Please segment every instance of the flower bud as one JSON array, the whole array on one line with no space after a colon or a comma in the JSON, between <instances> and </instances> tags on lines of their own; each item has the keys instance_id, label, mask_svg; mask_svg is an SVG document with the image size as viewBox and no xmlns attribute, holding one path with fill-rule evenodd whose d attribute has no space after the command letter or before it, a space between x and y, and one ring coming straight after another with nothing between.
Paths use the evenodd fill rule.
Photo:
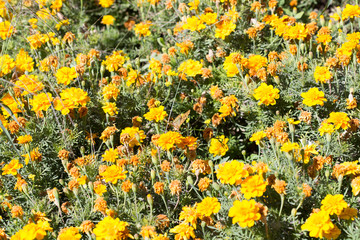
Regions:
<instances>
[{"instance_id":1,"label":"flower bud","mask_svg":"<svg viewBox=\"0 0 360 240\"><path fill-rule=\"evenodd\" d=\"M280 83L279 77L277 76L275 76L274 79L275 83L279 85Z\"/></svg>"},{"instance_id":2,"label":"flower bud","mask_svg":"<svg viewBox=\"0 0 360 240\"><path fill-rule=\"evenodd\" d=\"M330 171L328 170L326 170L325 173L326 178L328 179L330 175Z\"/></svg>"},{"instance_id":3,"label":"flower bud","mask_svg":"<svg viewBox=\"0 0 360 240\"><path fill-rule=\"evenodd\" d=\"M106 70L104 65L101 65L100 70L101 75L104 75L105 71Z\"/></svg>"},{"instance_id":4,"label":"flower bud","mask_svg":"<svg viewBox=\"0 0 360 240\"><path fill-rule=\"evenodd\" d=\"M66 172L67 172L67 168L68 160L67 159L63 159L61 160L63 167L64 167Z\"/></svg>"},{"instance_id":5,"label":"flower bud","mask_svg":"<svg viewBox=\"0 0 360 240\"><path fill-rule=\"evenodd\" d=\"M303 42L302 44L301 42L300 47L301 52L304 52L305 48L305 44Z\"/></svg>"},{"instance_id":6,"label":"flower bud","mask_svg":"<svg viewBox=\"0 0 360 240\"><path fill-rule=\"evenodd\" d=\"M68 197L70 194L70 192L68 188L66 186L64 189L63 187L63 191Z\"/></svg>"},{"instance_id":7,"label":"flower bud","mask_svg":"<svg viewBox=\"0 0 360 240\"><path fill-rule=\"evenodd\" d=\"M73 191L76 196L78 196L79 192L79 190L76 186L73 190Z\"/></svg>"},{"instance_id":8,"label":"flower bud","mask_svg":"<svg viewBox=\"0 0 360 240\"><path fill-rule=\"evenodd\" d=\"M206 222L202 221L201 223L201 227L204 228L205 228L206 224Z\"/></svg>"},{"instance_id":9,"label":"flower bud","mask_svg":"<svg viewBox=\"0 0 360 240\"><path fill-rule=\"evenodd\" d=\"M135 135L135 137L139 144L141 141L139 133L136 132Z\"/></svg>"},{"instance_id":10,"label":"flower bud","mask_svg":"<svg viewBox=\"0 0 360 240\"><path fill-rule=\"evenodd\" d=\"M215 190L218 191L220 190L220 188L219 184L215 183L212 184L212 185Z\"/></svg>"},{"instance_id":11,"label":"flower bud","mask_svg":"<svg viewBox=\"0 0 360 240\"><path fill-rule=\"evenodd\" d=\"M191 176L189 174L187 177L187 182L191 185L195 184L194 183L194 182Z\"/></svg>"},{"instance_id":12,"label":"flower bud","mask_svg":"<svg viewBox=\"0 0 360 240\"><path fill-rule=\"evenodd\" d=\"M89 181L88 184L88 186L91 192L93 192L94 187L93 182Z\"/></svg>"},{"instance_id":13,"label":"flower bud","mask_svg":"<svg viewBox=\"0 0 360 240\"><path fill-rule=\"evenodd\" d=\"M320 18L320 22L321 26L324 26L325 24L325 20L323 15L321 15Z\"/></svg>"},{"instance_id":14,"label":"flower bud","mask_svg":"<svg viewBox=\"0 0 360 240\"><path fill-rule=\"evenodd\" d=\"M28 195L28 185L29 184L25 183L21 185L21 188L23 192L27 195Z\"/></svg>"},{"instance_id":15,"label":"flower bud","mask_svg":"<svg viewBox=\"0 0 360 240\"><path fill-rule=\"evenodd\" d=\"M59 179L59 183L63 186L65 186L65 183L63 179Z\"/></svg>"},{"instance_id":16,"label":"flower bud","mask_svg":"<svg viewBox=\"0 0 360 240\"><path fill-rule=\"evenodd\" d=\"M212 171L213 171L213 169L214 165L212 160L209 160L208 163Z\"/></svg>"},{"instance_id":17,"label":"flower bud","mask_svg":"<svg viewBox=\"0 0 360 240\"><path fill-rule=\"evenodd\" d=\"M158 165L159 163L158 158L158 154L156 154L152 156L152 162L154 165Z\"/></svg>"},{"instance_id":18,"label":"flower bud","mask_svg":"<svg viewBox=\"0 0 360 240\"><path fill-rule=\"evenodd\" d=\"M294 217L296 217L297 212L296 208L293 208L291 211L291 215Z\"/></svg>"},{"instance_id":19,"label":"flower bud","mask_svg":"<svg viewBox=\"0 0 360 240\"><path fill-rule=\"evenodd\" d=\"M241 152L245 159L246 155L246 150L242 150Z\"/></svg>"},{"instance_id":20,"label":"flower bud","mask_svg":"<svg viewBox=\"0 0 360 240\"><path fill-rule=\"evenodd\" d=\"M152 168L151 173L151 179L154 180L156 176L156 174L154 170Z\"/></svg>"},{"instance_id":21,"label":"flower bud","mask_svg":"<svg viewBox=\"0 0 360 240\"><path fill-rule=\"evenodd\" d=\"M328 27L330 30L333 26L333 24L332 20L329 20Z\"/></svg>"},{"instance_id":22,"label":"flower bud","mask_svg":"<svg viewBox=\"0 0 360 240\"><path fill-rule=\"evenodd\" d=\"M137 191L137 187L135 183L132 185L132 190L135 194Z\"/></svg>"},{"instance_id":23,"label":"flower bud","mask_svg":"<svg viewBox=\"0 0 360 240\"><path fill-rule=\"evenodd\" d=\"M340 17L342 15L342 11L340 7L336 7L336 12Z\"/></svg>"},{"instance_id":24,"label":"flower bud","mask_svg":"<svg viewBox=\"0 0 360 240\"><path fill-rule=\"evenodd\" d=\"M85 148L86 147L82 146L80 147L80 151L83 157L85 154Z\"/></svg>"},{"instance_id":25,"label":"flower bud","mask_svg":"<svg viewBox=\"0 0 360 240\"><path fill-rule=\"evenodd\" d=\"M150 205L153 206L153 198L151 194L148 194L147 196L147 200Z\"/></svg>"},{"instance_id":26,"label":"flower bud","mask_svg":"<svg viewBox=\"0 0 360 240\"><path fill-rule=\"evenodd\" d=\"M342 182L343 178L343 176L344 175L340 174L337 179L339 181L337 182Z\"/></svg>"}]
</instances>

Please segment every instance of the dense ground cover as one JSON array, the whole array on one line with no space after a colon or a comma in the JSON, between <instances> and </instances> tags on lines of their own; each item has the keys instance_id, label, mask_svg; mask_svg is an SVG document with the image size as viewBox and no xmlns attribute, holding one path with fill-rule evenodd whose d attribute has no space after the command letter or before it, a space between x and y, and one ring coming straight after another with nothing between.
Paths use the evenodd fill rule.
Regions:
<instances>
[{"instance_id":1,"label":"dense ground cover","mask_svg":"<svg viewBox=\"0 0 360 240\"><path fill-rule=\"evenodd\" d=\"M0 240L7 239L152 239L156 240L177 239L360 239L358 214L360 185L359 110L357 104L360 88L360 8L356 2L276 0L265 1L215 0L0 0L0 140Z\"/></svg>"}]
</instances>

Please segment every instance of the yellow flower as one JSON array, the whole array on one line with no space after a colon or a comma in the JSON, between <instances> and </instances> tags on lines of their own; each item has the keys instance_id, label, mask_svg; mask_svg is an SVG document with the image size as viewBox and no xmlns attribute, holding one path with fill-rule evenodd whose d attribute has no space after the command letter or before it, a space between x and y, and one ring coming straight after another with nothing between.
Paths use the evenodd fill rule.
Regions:
<instances>
[{"instance_id":1,"label":"yellow flower","mask_svg":"<svg viewBox=\"0 0 360 240\"><path fill-rule=\"evenodd\" d=\"M224 135L222 135L216 138L212 138L210 144L209 152L215 156L224 156L229 149L227 143L229 139L227 137L226 139Z\"/></svg>"},{"instance_id":2,"label":"yellow flower","mask_svg":"<svg viewBox=\"0 0 360 240\"><path fill-rule=\"evenodd\" d=\"M266 135L264 131L260 131L255 133L254 133L250 139L248 139L252 142L254 142L255 141L257 145L259 145L261 140L266 137Z\"/></svg>"},{"instance_id":3,"label":"yellow flower","mask_svg":"<svg viewBox=\"0 0 360 240\"><path fill-rule=\"evenodd\" d=\"M159 0L147 0L151 5L155 5L159 3L161 1Z\"/></svg>"},{"instance_id":4,"label":"yellow flower","mask_svg":"<svg viewBox=\"0 0 360 240\"><path fill-rule=\"evenodd\" d=\"M20 164L19 161L20 160L14 159L9 163L7 164L2 168L2 175L15 175L13 176L17 175L17 170L22 168L23 166L23 164Z\"/></svg>"},{"instance_id":5,"label":"yellow flower","mask_svg":"<svg viewBox=\"0 0 360 240\"><path fill-rule=\"evenodd\" d=\"M103 16L101 23L105 25L113 25L115 21L115 18L111 15L107 15Z\"/></svg>"},{"instance_id":6,"label":"yellow flower","mask_svg":"<svg viewBox=\"0 0 360 240\"><path fill-rule=\"evenodd\" d=\"M196 16L193 16L186 19L186 23L183 25L183 29L192 31L199 31L206 28L206 27L203 23L201 19Z\"/></svg>"},{"instance_id":7,"label":"yellow flower","mask_svg":"<svg viewBox=\"0 0 360 240\"><path fill-rule=\"evenodd\" d=\"M33 99L30 99L30 105L32 105L32 109L35 113L39 114L42 111L47 111L50 106L51 106L51 102L53 101L52 94L50 93L41 93L34 96Z\"/></svg>"},{"instance_id":8,"label":"yellow flower","mask_svg":"<svg viewBox=\"0 0 360 240\"><path fill-rule=\"evenodd\" d=\"M134 30L136 35L140 37L144 37L152 35L151 34L150 30L149 29L151 25L152 27L151 21L146 21L148 22L142 22L138 24L135 25Z\"/></svg>"},{"instance_id":9,"label":"yellow flower","mask_svg":"<svg viewBox=\"0 0 360 240\"><path fill-rule=\"evenodd\" d=\"M326 133L330 134L334 132L335 130L335 129L333 124L328 123L327 119L326 121L323 121L319 129L317 130L319 131L321 136L322 136Z\"/></svg>"},{"instance_id":10,"label":"yellow flower","mask_svg":"<svg viewBox=\"0 0 360 240\"><path fill-rule=\"evenodd\" d=\"M116 103L111 102L107 102L106 101L105 106L102 107L103 111L111 116L116 115L114 114L118 114L118 109L116 105Z\"/></svg>"},{"instance_id":11,"label":"yellow flower","mask_svg":"<svg viewBox=\"0 0 360 240\"><path fill-rule=\"evenodd\" d=\"M105 100L110 100L112 97L115 101L116 99L117 98L119 93L120 93L120 91L116 85L112 83L111 83L107 85L103 88L102 93L103 96Z\"/></svg>"},{"instance_id":12,"label":"yellow flower","mask_svg":"<svg viewBox=\"0 0 360 240\"><path fill-rule=\"evenodd\" d=\"M120 142L123 144L128 144L131 148L135 146L139 146L140 144L146 137L143 130L139 130L139 128L137 127L128 127L124 129L123 129L120 135Z\"/></svg>"},{"instance_id":13,"label":"yellow flower","mask_svg":"<svg viewBox=\"0 0 360 240\"><path fill-rule=\"evenodd\" d=\"M186 61L182 62L178 68L178 71L185 74L190 77L194 77L199 74L202 74L202 70L201 70L203 66L201 62L190 59Z\"/></svg>"},{"instance_id":14,"label":"yellow flower","mask_svg":"<svg viewBox=\"0 0 360 240\"><path fill-rule=\"evenodd\" d=\"M240 55L237 53L231 53L227 58L226 56L224 63L223 62L223 67L227 74L227 77L233 77L237 74L239 73L239 69L235 62L234 64L233 57ZM241 58L241 55L240 56Z\"/></svg>"},{"instance_id":15,"label":"yellow flower","mask_svg":"<svg viewBox=\"0 0 360 240\"><path fill-rule=\"evenodd\" d=\"M42 82L38 81L38 77L35 75L24 75L26 74L22 75L18 78L19 80L15 82L16 87L17 87L23 90L22 95L24 96L30 94L28 93L34 94L44 89L44 86Z\"/></svg>"},{"instance_id":16,"label":"yellow flower","mask_svg":"<svg viewBox=\"0 0 360 240\"><path fill-rule=\"evenodd\" d=\"M23 135L25 136L19 136L17 139L18 143L21 144L26 144L32 141L32 136L28 135Z\"/></svg>"},{"instance_id":17,"label":"yellow flower","mask_svg":"<svg viewBox=\"0 0 360 240\"><path fill-rule=\"evenodd\" d=\"M301 122L300 121L296 121L292 118L288 118L287 120L289 124L296 125L297 125Z\"/></svg>"},{"instance_id":18,"label":"yellow flower","mask_svg":"<svg viewBox=\"0 0 360 240\"><path fill-rule=\"evenodd\" d=\"M315 68L314 77L316 82L318 82L325 83L330 81L332 77L332 73L330 72L328 67L322 67L318 66Z\"/></svg>"},{"instance_id":19,"label":"yellow flower","mask_svg":"<svg viewBox=\"0 0 360 240\"><path fill-rule=\"evenodd\" d=\"M21 156L25 158L25 164L28 164L29 160L34 161L41 161L42 157L42 155L39 151L39 147L38 147L31 150L30 155L30 157L28 153L27 153Z\"/></svg>"},{"instance_id":20,"label":"yellow flower","mask_svg":"<svg viewBox=\"0 0 360 240\"><path fill-rule=\"evenodd\" d=\"M2 21L4 22L0 22L0 37L4 40L8 38L13 34L15 29L11 24L9 21Z\"/></svg>"},{"instance_id":21,"label":"yellow flower","mask_svg":"<svg viewBox=\"0 0 360 240\"><path fill-rule=\"evenodd\" d=\"M24 49L21 49L19 52L19 53L16 58L15 64L18 71L23 72L27 71L28 72L32 72L34 68L34 62L33 60L28 53L29 52L24 51Z\"/></svg>"},{"instance_id":22,"label":"yellow flower","mask_svg":"<svg viewBox=\"0 0 360 240\"><path fill-rule=\"evenodd\" d=\"M309 231L309 236L311 237L322 238L329 234L337 228L331 221L330 217L328 213L324 211L318 211L320 212L312 213L310 216L306 221L301 227L302 230L306 230ZM336 239L336 237L333 238Z\"/></svg>"},{"instance_id":23,"label":"yellow flower","mask_svg":"<svg viewBox=\"0 0 360 240\"><path fill-rule=\"evenodd\" d=\"M334 124L334 128L337 129L341 128L340 127L345 130L349 127L349 122L350 120L347 114L343 112L331 112L328 120L326 121Z\"/></svg>"},{"instance_id":24,"label":"yellow flower","mask_svg":"<svg viewBox=\"0 0 360 240\"><path fill-rule=\"evenodd\" d=\"M236 184L240 184L242 180L242 178L246 178L249 174L244 168L244 163L234 160L233 161L220 164L218 170L216 171L217 177L220 181L221 183L226 184L232 184L230 185Z\"/></svg>"},{"instance_id":25,"label":"yellow flower","mask_svg":"<svg viewBox=\"0 0 360 240\"><path fill-rule=\"evenodd\" d=\"M285 40L292 39L304 40L308 35L308 30L305 25L304 23L297 23L293 26L288 27L287 31L284 32L283 36Z\"/></svg>"},{"instance_id":26,"label":"yellow flower","mask_svg":"<svg viewBox=\"0 0 360 240\"><path fill-rule=\"evenodd\" d=\"M186 223L182 223L178 225L171 229L170 228L170 233L176 233L175 239L188 239L195 238L194 228L190 226Z\"/></svg>"},{"instance_id":27,"label":"yellow flower","mask_svg":"<svg viewBox=\"0 0 360 240\"><path fill-rule=\"evenodd\" d=\"M186 207L183 207L181 212L179 216L179 220L185 220L182 222L187 223L188 223L196 229L196 226L197 220L200 216L200 215L197 211L195 205L194 207L188 206L184 206Z\"/></svg>"},{"instance_id":28,"label":"yellow flower","mask_svg":"<svg viewBox=\"0 0 360 240\"><path fill-rule=\"evenodd\" d=\"M298 159L296 160L301 161L301 158L306 165L309 162L311 154L319 154L316 150L316 148L317 146L313 144L309 144L311 145L307 145L301 150L304 152L302 156L301 154ZM302 158L303 156L303 160Z\"/></svg>"},{"instance_id":29,"label":"yellow flower","mask_svg":"<svg viewBox=\"0 0 360 240\"><path fill-rule=\"evenodd\" d=\"M263 67L265 67L267 64L267 58L259 55L251 55L248 60L248 64L247 62L246 67L252 71L252 72L256 72Z\"/></svg>"},{"instance_id":30,"label":"yellow flower","mask_svg":"<svg viewBox=\"0 0 360 240\"><path fill-rule=\"evenodd\" d=\"M223 40L235 30L236 26L232 21L228 20L223 20L216 24L215 35L216 38L220 38L223 39Z\"/></svg>"},{"instance_id":31,"label":"yellow flower","mask_svg":"<svg viewBox=\"0 0 360 240\"><path fill-rule=\"evenodd\" d=\"M349 220L354 220L355 217L357 217L358 210L354 208L346 207L348 208L343 209L343 210L339 216L340 219Z\"/></svg>"},{"instance_id":32,"label":"yellow flower","mask_svg":"<svg viewBox=\"0 0 360 240\"><path fill-rule=\"evenodd\" d=\"M76 179L77 182L81 185L83 185L87 183L88 179L86 175L85 175L81 176L81 177Z\"/></svg>"},{"instance_id":33,"label":"yellow flower","mask_svg":"<svg viewBox=\"0 0 360 240\"><path fill-rule=\"evenodd\" d=\"M316 39L317 43L323 43L325 45L331 42L332 38L331 35L327 34L318 34Z\"/></svg>"},{"instance_id":34,"label":"yellow flower","mask_svg":"<svg viewBox=\"0 0 360 240\"><path fill-rule=\"evenodd\" d=\"M291 151L300 149L299 144L297 143L292 143L289 141L285 143L284 143L281 148L281 151L285 152L289 152Z\"/></svg>"},{"instance_id":35,"label":"yellow flower","mask_svg":"<svg viewBox=\"0 0 360 240\"><path fill-rule=\"evenodd\" d=\"M347 4L345 8L343 9L342 14L342 19L345 20L348 18L354 19L352 18L356 17L359 17L360 15L360 7L357 5L353 5Z\"/></svg>"},{"instance_id":36,"label":"yellow flower","mask_svg":"<svg viewBox=\"0 0 360 240\"><path fill-rule=\"evenodd\" d=\"M336 164L333 169L333 174L332 172L333 177L338 178L341 174L342 176L351 175L358 176L360 173L360 166L356 164L359 162L357 161L354 161L350 162L344 162L340 164Z\"/></svg>"},{"instance_id":37,"label":"yellow flower","mask_svg":"<svg viewBox=\"0 0 360 240\"><path fill-rule=\"evenodd\" d=\"M303 97L303 104L304 104L311 107L311 106L318 105L323 106L325 101L328 99L324 98L324 92L320 91L319 90L319 89L315 87L316 88L312 88L307 92L301 93L301 97Z\"/></svg>"},{"instance_id":38,"label":"yellow flower","mask_svg":"<svg viewBox=\"0 0 360 240\"><path fill-rule=\"evenodd\" d=\"M122 221L121 221L117 218L115 219L110 216L107 216L97 224L95 228L94 227L93 232L98 240L119 239L124 239L133 238L128 228L129 224L129 223Z\"/></svg>"},{"instance_id":39,"label":"yellow flower","mask_svg":"<svg viewBox=\"0 0 360 240\"><path fill-rule=\"evenodd\" d=\"M118 154L118 150L113 148L109 148L111 149L106 150L104 154L102 155L103 161L111 162L115 162L119 157Z\"/></svg>"},{"instance_id":40,"label":"yellow flower","mask_svg":"<svg viewBox=\"0 0 360 240\"><path fill-rule=\"evenodd\" d=\"M167 117L167 114L165 110L164 112L164 106L158 106L160 107L152 108L151 108L149 112L145 114L144 115L145 119L149 120L150 121L154 121L158 122L164 120L165 117Z\"/></svg>"},{"instance_id":41,"label":"yellow flower","mask_svg":"<svg viewBox=\"0 0 360 240\"><path fill-rule=\"evenodd\" d=\"M359 194L360 190L360 176L359 176L355 178L351 181L352 192L354 196L357 196Z\"/></svg>"},{"instance_id":42,"label":"yellow flower","mask_svg":"<svg viewBox=\"0 0 360 240\"><path fill-rule=\"evenodd\" d=\"M71 110L76 108L80 106L80 105L84 107L90 100L89 96L88 96L87 92L79 88L77 88L71 87L73 88L68 88L63 90L60 94L61 99L58 98L54 100L54 108L59 111L61 111L63 115L69 114L70 110Z\"/></svg>"},{"instance_id":43,"label":"yellow flower","mask_svg":"<svg viewBox=\"0 0 360 240\"><path fill-rule=\"evenodd\" d=\"M80 240L81 238L81 234L79 233L79 229L76 227L68 227L60 230L59 235L57 239L60 240Z\"/></svg>"},{"instance_id":44,"label":"yellow flower","mask_svg":"<svg viewBox=\"0 0 360 240\"><path fill-rule=\"evenodd\" d=\"M0 67L1 71L0 76L6 75L10 73L12 71L16 64L14 60L8 55L7 54L0 57Z\"/></svg>"},{"instance_id":45,"label":"yellow flower","mask_svg":"<svg viewBox=\"0 0 360 240\"><path fill-rule=\"evenodd\" d=\"M74 67L72 68L67 67L63 67L59 69L58 69L55 75L57 79L57 83L60 84L69 85L77 76L77 75L76 71Z\"/></svg>"},{"instance_id":46,"label":"yellow flower","mask_svg":"<svg viewBox=\"0 0 360 240\"><path fill-rule=\"evenodd\" d=\"M99 3L101 7L105 8L109 8L115 1L116 0L99 0Z\"/></svg>"},{"instance_id":47,"label":"yellow flower","mask_svg":"<svg viewBox=\"0 0 360 240\"><path fill-rule=\"evenodd\" d=\"M328 213L330 215L337 214L335 215L340 215L343 210L344 209L348 207L347 203L343 200L344 196L342 194L332 195L328 194L321 202L322 206L321 205L321 210Z\"/></svg>"},{"instance_id":48,"label":"yellow flower","mask_svg":"<svg viewBox=\"0 0 360 240\"><path fill-rule=\"evenodd\" d=\"M182 144L183 140L183 136L180 133L172 131L168 131L167 133L161 134L158 140L157 141L157 145L161 147L164 150L169 150L175 147L175 145L179 145Z\"/></svg>"},{"instance_id":49,"label":"yellow flower","mask_svg":"<svg viewBox=\"0 0 360 240\"><path fill-rule=\"evenodd\" d=\"M39 18L43 20L47 20L51 18L51 13L49 8L44 8L40 9L40 10L36 12L36 14Z\"/></svg>"},{"instance_id":50,"label":"yellow flower","mask_svg":"<svg viewBox=\"0 0 360 240\"><path fill-rule=\"evenodd\" d=\"M189 10L197 10L198 8L199 3L200 5L200 0L194 0L189 3L188 4L189 8L190 6Z\"/></svg>"},{"instance_id":51,"label":"yellow flower","mask_svg":"<svg viewBox=\"0 0 360 240\"><path fill-rule=\"evenodd\" d=\"M29 223L11 237L11 240L21 240L34 239L41 240L45 238L47 234L46 231L50 231L54 230L50 227L49 222L43 220L39 220L35 223ZM2 238L1 232L1 228L0 230L0 238L1 240L5 240L8 238Z\"/></svg>"},{"instance_id":52,"label":"yellow flower","mask_svg":"<svg viewBox=\"0 0 360 240\"><path fill-rule=\"evenodd\" d=\"M250 176L245 179L241 184L241 193L243 193L245 198L248 199L255 197L261 197L266 190L267 183L263 179L260 175L253 175L255 176Z\"/></svg>"},{"instance_id":53,"label":"yellow flower","mask_svg":"<svg viewBox=\"0 0 360 240\"><path fill-rule=\"evenodd\" d=\"M201 21L205 22L207 25L211 25L217 22L217 13L207 12L209 13L207 13L200 15L200 17Z\"/></svg>"},{"instance_id":54,"label":"yellow flower","mask_svg":"<svg viewBox=\"0 0 360 240\"><path fill-rule=\"evenodd\" d=\"M122 171L124 170L120 167L116 165L112 165L108 167L107 167L105 171L101 173L100 172L100 177L101 176L104 178L105 182L110 182L114 184L115 184L119 181L117 180L122 180L126 178L126 175L127 171Z\"/></svg>"},{"instance_id":55,"label":"yellow flower","mask_svg":"<svg viewBox=\"0 0 360 240\"><path fill-rule=\"evenodd\" d=\"M221 207L221 205L217 198L213 197L207 197L203 199L202 202L198 203L196 209L197 213L201 215L199 216L204 216L209 217L213 214L215 214L219 212Z\"/></svg>"},{"instance_id":56,"label":"yellow flower","mask_svg":"<svg viewBox=\"0 0 360 240\"><path fill-rule=\"evenodd\" d=\"M266 106L271 105L275 105L276 103L276 99L279 99L279 89L275 88L271 85L267 85L266 83L261 83L261 85L257 88L254 90L254 94L252 95L254 96L256 100L260 100L258 103L258 105L265 104Z\"/></svg>"},{"instance_id":57,"label":"yellow flower","mask_svg":"<svg viewBox=\"0 0 360 240\"><path fill-rule=\"evenodd\" d=\"M111 72L118 71L119 68L121 68L127 59L126 55L123 51L119 50L121 51L113 51L112 55L104 57L107 58L103 61L102 62L103 65L105 65L107 70Z\"/></svg>"},{"instance_id":58,"label":"yellow flower","mask_svg":"<svg viewBox=\"0 0 360 240\"><path fill-rule=\"evenodd\" d=\"M249 201L245 200L241 201L237 200L233 202L233 207L230 208L228 216L233 218L232 221L233 224L238 223L242 228L251 227L256 223L254 222L258 220L261 218L261 214L259 212L259 208L256 203L254 199Z\"/></svg>"},{"instance_id":59,"label":"yellow flower","mask_svg":"<svg viewBox=\"0 0 360 240\"><path fill-rule=\"evenodd\" d=\"M103 194L103 193L107 192L106 187L106 185L101 184L97 184L99 185L94 186L94 191L97 195L102 196Z\"/></svg>"},{"instance_id":60,"label":"yellow flower","mask_svg":"<svg viewBox=\"0 0 360 240\"><path fill-rule=\"evenodd\" d=\"M141 229L140 235L145 239L149 239L155 237L156 235L156 231L154 226L143 226Z\"/></svg>"},{"instance_id":61,"label":"yellow flower","mask_svg":"<svg viewBox=\"0 0 360 240\"><path fill-rule=\"evenodd\" d=\"M70 25L70 23L68 19L64 19L66 20L63 20L56 24L56 26L55 26L58 31L59 31L62 26Z\"/></svg>"}]
</instances>

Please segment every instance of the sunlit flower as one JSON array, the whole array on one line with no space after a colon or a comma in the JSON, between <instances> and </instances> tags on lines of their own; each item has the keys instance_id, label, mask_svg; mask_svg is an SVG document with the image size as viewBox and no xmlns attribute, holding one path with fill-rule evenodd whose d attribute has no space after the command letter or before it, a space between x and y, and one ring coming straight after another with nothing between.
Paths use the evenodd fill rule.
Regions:
<instances>
[{"instance_id":1,"label":"sunlit flower","mask_svg":"<svg viewBox=\"0 0 360 240\"><path fill-rule=\"evenodd\" d=\"M318 90L320 89L317 88L312 88L307 92L301 93L301 97L303 97L303 104L304 104L311 107L311 106L318 105L323 106L325 101L327 101L325 97L324 96L324 92Z\"/></svg>"},{"instance_id":2,"label":"sunlit flower","mask_svg":"<svg viewBox=\"0 0 360 240\"><path fill-rule=\"evenodd\" d=\"M275 88L271 85L267 85L266 83L261 83L261 85L257 88L254 90L254 94L253 95L256 100L260 100L258 103L258 105L265 104L266 106L271 105L275 105L276 103L276 99L280 98L279 97L279 89Z\"/></svg>"},{"instance_id":3,"label":"sunlit flower","mask_svg":"<svg viewBox=\"0 0 360 240\"><path fill-rule=\"evenodd\" d=\"M226 184L232 184L230 185L236 184L240 184L242 180L242 178L246 178L249 174L244 168L244 163L234 160L233 161L220 164L218 170L216 171L217 175L217 177L220 181L221 183Z\"/></svg>"},{"instance_id":4,"label":"sunlit flower","mask_svg":"<svg viewBox=\"0 0 360 240\"><path fill-rule=\"evenodd\" d=\"M230 208L228 216L233 218L232 219L232 224L238 223L242 228L251 227L255 224L255 221L260 220L261 216L259 209L254 199L249 201L245 200L241 201L237 200L233 202L233 206Z\"/></svg>"},{"instance_id":5,"label":"sunlit flower","mask_svg":"<svg viewBox=\"0 0 360 240\"><path fill-rule=\"evenodd\" d=\"M209 152L215 156L224 156L229 149L227 143L229 139L227 137L226 139L224 135L222 135L216 138L212 138L210 143Z\"/></svg>"}]
</instances>

